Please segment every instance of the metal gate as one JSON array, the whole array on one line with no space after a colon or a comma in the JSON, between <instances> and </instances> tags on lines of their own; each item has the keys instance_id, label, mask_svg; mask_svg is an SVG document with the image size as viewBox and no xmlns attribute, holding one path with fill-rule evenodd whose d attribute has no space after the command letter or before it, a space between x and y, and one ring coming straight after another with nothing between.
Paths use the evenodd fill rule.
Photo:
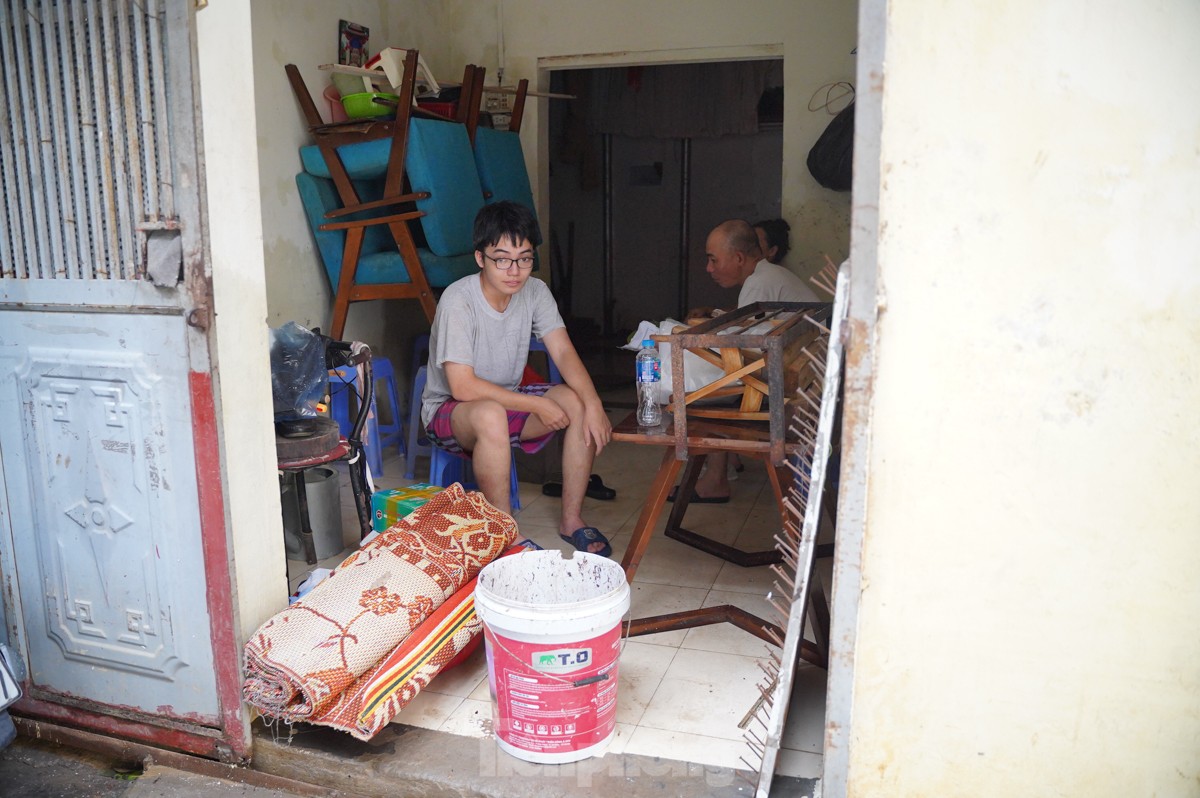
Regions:
<instances>
[{"instance_id":1,"label":"metal gate","mask_svg":"<svg viewBox=\"0 0 1200 798\"><path fill-rule=\"evenodd\" d=\"M27 696L16 708L20 714L224 759L245 756L214 402L209 356L210 282L204 255L193 64L193 13L187 0L10 0L0 5L0 418L0 571L10 639L27 661Z\"/></svg>"}]
</instances>

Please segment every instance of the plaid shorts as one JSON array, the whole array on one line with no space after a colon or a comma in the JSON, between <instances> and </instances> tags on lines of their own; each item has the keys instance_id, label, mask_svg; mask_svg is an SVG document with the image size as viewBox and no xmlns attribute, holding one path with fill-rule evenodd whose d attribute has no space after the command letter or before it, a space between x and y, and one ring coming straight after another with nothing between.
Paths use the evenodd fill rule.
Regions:
<instances>
[{"instance_id":1,"label":"plaid shorts","mask_svg":"<svg viewBox=\"0 0 1200 798\"><path fill-rule=\"evenodd\" d=\"M425 432L431 444L455 454L469 454L452 435L451 416L454 409L460 402L456 400L448 400L439 406ZM530 415L526 412L507 410L510 444L527 453L534 453L542 449L554 435L554 431L535 439L521 440L520 436ZM515 387L515 392L530 395L541 396L554 386L550 384L540 383Z\"/></svg>"}]
</instances>

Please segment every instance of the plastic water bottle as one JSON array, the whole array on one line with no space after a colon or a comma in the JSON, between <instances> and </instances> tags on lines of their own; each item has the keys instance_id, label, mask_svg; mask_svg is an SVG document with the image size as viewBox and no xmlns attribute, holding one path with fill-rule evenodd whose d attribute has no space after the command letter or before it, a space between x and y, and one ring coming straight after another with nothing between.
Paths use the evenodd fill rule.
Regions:
<instances>
[{"instance_id":1,"label":"plastic water bottle","mask_svg":"<svg viewBox=\"0 0 1200 798\"><path fill-rule=\"evenodd\" d=\"M637 413L637 420L640 427L656 427L661 424L662 415L657 396L659 383L661 379L661 362L657 348L653 340L644 338L636 358L636 377L638 398Z\"/></svg>"}]
</instances>

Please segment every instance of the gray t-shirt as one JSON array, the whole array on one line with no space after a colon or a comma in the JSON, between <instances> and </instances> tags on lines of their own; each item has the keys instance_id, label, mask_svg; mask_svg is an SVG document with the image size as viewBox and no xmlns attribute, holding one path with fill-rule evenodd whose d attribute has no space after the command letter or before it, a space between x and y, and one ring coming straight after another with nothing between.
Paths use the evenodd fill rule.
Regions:
<instances>
[{"instance_id":1,"label":"gray t-shirt","mask_svg":"<svg viewBox=\"0 0 1200 798\"><path fill-rule=\"evenodd\" d=\"M452 397L444 366L447 361L471 366L476 376L512 391L520 384L527 361L531 334L540 339L553 330L565 326L549 288L541 279L531 277L517 294L513 295L505 312L495 311L483 295L480 275L474 274L457 280L447 288L439 300L431 332L426 385L422 397L421 419L423 427L428 425L438 407Z\"/></svg>"}]
</instances>

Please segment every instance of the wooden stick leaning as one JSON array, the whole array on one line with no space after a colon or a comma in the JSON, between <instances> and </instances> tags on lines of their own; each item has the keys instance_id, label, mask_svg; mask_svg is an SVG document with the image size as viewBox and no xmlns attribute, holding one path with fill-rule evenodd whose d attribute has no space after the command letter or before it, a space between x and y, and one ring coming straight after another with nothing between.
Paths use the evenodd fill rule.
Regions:
<instances>
[{"instance_id":1,"label":"wooden stick leaning","mask_svg":"<svg viewBox=\"0 0 1200 798\"><path fill-rule=\"evenodd\" d=\"M770 698L755 702L758 709L756 720L762 723L767 733L764 739L746 729L750 757L758 762L755 798L768 798L784 730L796 662L802 639L807 612L827 465L830 453L841 372L843 348L841 338L846 311L849 275L847 267L838 273L828 348L814 347L817 353L825 354L823 378L809 382L800 393L803 402L812 405L818 416L817 429L811 430L804 424L790 424L804 446L802 454L787 463L796 476L784 501L789 511L785 518L783 538L777 538L777 546L791 575L777 582L768 600L786 619L784 644L781 650L767 652L769 660L763 670L775 675L759 687ZM776 591L791 604L785 609L774 600Z\"/></svg>"}]
</instances>

